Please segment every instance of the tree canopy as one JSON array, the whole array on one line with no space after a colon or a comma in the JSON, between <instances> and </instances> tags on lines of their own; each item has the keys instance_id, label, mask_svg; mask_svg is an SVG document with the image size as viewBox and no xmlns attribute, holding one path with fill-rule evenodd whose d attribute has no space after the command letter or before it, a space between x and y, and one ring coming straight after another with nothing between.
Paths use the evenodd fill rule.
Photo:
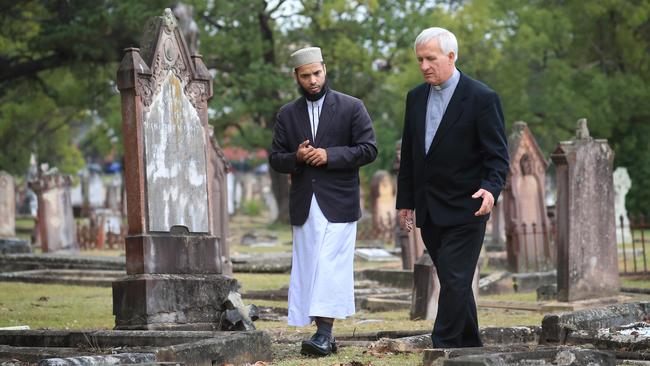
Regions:
<instances>
[{"instance_id":1,"label":"tree canopy","mask_svg":"<svg viewBox=\"0 0 650 366\"><path fill-rule=\"evenodd\" d=\"M322 47L331 87L362 99L374 120L380 151L377 161L363 170L366 177L376 169L391 169L395 143L401 136L405 93L422 81L413 52L413 42L419 31L430 26L442 26L454 32L459 40L458 69L489 85L500 94L506 116L507 131L518 120L526 121L548 157L558 141L573 137L576 119L587 117L592 136L608 139L616 154L615 165L628 167L633 183L627 202L631 212L647 212L650 192L642 188L650 184L650 109L645 105L650 95L650 62L647 56L650 46L650 0L610 0L601 2L505 0L483 1L377 0L355 1L333 0L253 0L237 2L223 0L184 2L194 7L194 17L201 31L199 51L214 74L214 97L210 103L210 120L222 142L256 148L269 148L275 115L280 106L298 95L287 62L289 54L302 46L315 45ZM68 173L82 167L83 161L121 151L120 101L113 79L125 47L137 46L146 20L174 4L162 1L110 0L45 0L16 2L0 1L0 46L0 168L15 174L25 173L30 153ZM286 187L278 176L274 180L276 196L285 194Z\"/></svg>"}]
</instances>

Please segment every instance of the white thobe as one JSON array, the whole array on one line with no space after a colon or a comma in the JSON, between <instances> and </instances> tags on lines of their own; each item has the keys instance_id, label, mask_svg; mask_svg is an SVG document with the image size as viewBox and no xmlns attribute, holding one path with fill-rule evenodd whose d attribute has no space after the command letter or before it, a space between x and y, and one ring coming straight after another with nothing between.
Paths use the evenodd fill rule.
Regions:
<instances>
[{"instance_id":1,"label":"white thobe","mask_svg":"<svg viewBox=\"0 0 650 366\"><path fill-rule=\"evenodd\" d=\"M342 319L355 314L353 265L357 223L330 223L323 214L313 194L310 209L306 222L301 226L293 226L293 252L288 304L288 324L292 326L304 326L310 324L314 317L322 317Z\"/></svg>"}]
</instances>

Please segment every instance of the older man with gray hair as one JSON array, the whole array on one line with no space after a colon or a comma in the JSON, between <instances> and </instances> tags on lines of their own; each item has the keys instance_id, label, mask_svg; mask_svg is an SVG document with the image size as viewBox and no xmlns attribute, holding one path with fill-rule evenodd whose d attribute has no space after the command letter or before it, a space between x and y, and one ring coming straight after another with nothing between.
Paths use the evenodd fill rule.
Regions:
<instances>
[{"instance_id":1,"label":"older man with gray hair","mask_svg":"<svg viewBox=\"0 0 650 366\"><path fill-rule=\"evenodd\" d=\"M361 217L358 168L376 159L377 149L372 122L361 100L328 88L325 69L320 47L307 47L293 53L290 58L293 75L302 96L283 106L279 111L275 122L271 153L269 159L272 169L291 176L290 203L290 216L293 232L293 252L289 294L288 325L305 326L314 321L317 327L316 334L302 343L301 354L325 356L338 350L332 332L334 319L342 319L355 314L353 270L354 249L356 237L356 221Z\"/></svg>"},{"instance_id":2,"label":"older man with gray hair","mask_svg":"<svg viewBox=\"0 0 650 366\"><path fill-rule=\"evenodd\" d=\"M477 347L482 345L479 335L476 305L471 286L485 232L486 221L505 182L509 161L502 108L497 93L484 84L460 72L455 66L458 56L458 43L454 34L445 29L434 27L423 30L415 40L414 51L424 82L410 91L407 96L398 181L397 204L401 226L408 231L412 230L415 211L415 225L421 229L422 239L436 267L441 286L437 314L432 334L434 348Z\"/></svg>"}]
</instances>

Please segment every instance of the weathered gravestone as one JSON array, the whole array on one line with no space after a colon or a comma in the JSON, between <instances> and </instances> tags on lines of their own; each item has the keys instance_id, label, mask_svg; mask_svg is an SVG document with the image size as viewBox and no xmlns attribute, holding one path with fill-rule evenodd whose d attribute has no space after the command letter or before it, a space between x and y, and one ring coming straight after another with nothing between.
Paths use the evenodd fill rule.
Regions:
<instances>
[{"instance_id":1,"label":"weathered gravestone","mask_svg":"<svg viewBox=\"0 0 650 366\"><path fill-rule=\"evenodd\" d=\"M617 243L631 243L633 240L630 227L630 223L625 204L625 199L627 194L631 187L631 181L626 167L619 167L614 170L613 177L613 182L615 194L615 214L616 236Z\"/></svg>"},{"instance_id":2,"label":"weathered gravestone","mask_svg":"<svg viewBox=\"0 0 650 366\"><path fill-rule=\"evenodd\" d=\"M31 252L31 248L27 240L20 239L15 237L15 216L16 210L15 187L13 177L4 171L0 171L0 254L19 253L27 253Z\"/></svg>"},{"instance_id":3,"label":"weathered gravestone","mask_svg":"<svg viewBox=\"0 0 650 366\"><path fill-rule=\"evenodd\" d=\"M574 140L560 142L551 157L556 166L557 188L557 202L556 206L558 255L557 260L557 277L558 301L571 301L617 295L620 287L614 216L614 195L612 169L614 155L606 140L594 139L589 136L586 119L580 119L578 123L576 136Z\"/></svg>"},{"instance_id":4,"label":"weathered gravestone","mask_svg":"<svg viewBox=\"0 0 650 366\"><path fill-rule=\"evenodd\" d=\"M425 248L419 228L415 227L409 232L403 230L399 224L399 219L397 211L396 214L395 236L397 245L396 246L401 248L402 264L402 268L406 270L413 270L416 262L424 253ZM394 174L398 174L399 170L401 155L401 140L398 140L396 144L396 152L395 159L393 163L393 170ZM413 222L416 221L414 216Z\"/></svg>"},{"instance_id":5,"label":"weathered gravestone","mask_svg":"<svg viewBox=\"0 0 650 366\"><path fill-rule=\"evenodd\" d=\"M162 329L211 330L220 329L225 316L228 297L237 287L237 280L222 274L221 252L215 230L215 205L215 197L210 179L215 175L210 160L210 144L208 130L207 100L212 97L212 79L199 54L191 56L170 9L166 9L163 16L150 23L143 44L142 56L137 48L128 48L118 70L117 83L122 96L122 111L125 154L125 178L128 214L128 235L126 239L126 277L113 283L113 311L116 317L116 329Z\"/></svg>"},{"instance_id":6,"label":"weathered gravestone","mask_svg":"<svg viewBox=\"0 0 650 366\"><path fill-rule=\"evenodd\" d=\"M436 268L426 249L423 254L417 261L414 266L413 273L413 287L411 303L410 316L411 320L435 320L438 309L438 301L440 294L440 283L437 274ZM478 302L479 290L478 282L479 284L480 262L477 266L472 283L472 290L475 302Z\"/></svg>"},{"instance_id":7,"label":"weathered gravestone","mask_svg":"<svg viewBox=\"0 0 650 366\"><path fill-rule=\"evenodd\" d=\"M9 174L3 171L0 171L0 238L7 238L15 236L15 189L13 177Z\"/></svg>"},{"instance_id":8,"label":"weathered gravestone","mask_svg":"<svg viewBox=\"0 0 650 366\"><path fill-rule=\"evenodd\" d=\"M55 168L50 170L40 169L37 178L29 183L30 188L36 193L38 201L37 224L42 252L53 252L62 250L75 251L79 249L76 239L76 226L73 214L71 199L71 176L63 175Z\"/></svg>"},{"instance_id":9,"label":"weathered gravestone","mask_svg":"<svg viewBox=\"0 0 650 366\"><path fill-rule=\"evenodd\" d=\"M545 201L545 174L548 167L548 163L526 123L519 121L514 124L512 133L509 138L509 153L511 161L503 196L507 242L508 259L511 271L518 272L545 271L554 268L556 253L551 244Z\"/></svg>"},{"instance_id":10,"label":"weathered gravestone","mask_svg":"<svg viewBox=\"0 0 650 366\"><path fill-rule=\"evenodd\" d=\"M504 251L506 250L506 241L505 218L503 204L503 195L500 195L497 202L493 207L490 217L488 220L489 231L486 229L486 235L487 239L485 243L486 250L491 252Z\"/></svg>"},{"instance_id":11,"label":"weathered gravestone","mask_svg":"<svg viewBox=\"0 0 650 366\"><path fill-rule=\"evenodd\" d=\"M389 172L384 170L378 170L372 176L370 184L370 191L371 205L373 224L373 230L377 233L379 237L388 239L392 234L396 221L395 211L396 199L396 188L395 183Z\"/></svg>"},{"instance_id":12,"label":"weathered gravestone","mask_svg":"<svg viewBox=\"0 0 650 366\"><path fill-rule=\"evenodd\" d=\"M228 204L227 175L230 169L230 165L216 139L212 126L208 126L210 138L210 163L212 166L213 175L210 181L214 200L213 205L213 226L213 232L219 242L220 256L222 263L222 273L229 275L233 275L233 267L230 256L228 237L228 221L229 217L228 210Z\"/></svg>"}]
</instances>

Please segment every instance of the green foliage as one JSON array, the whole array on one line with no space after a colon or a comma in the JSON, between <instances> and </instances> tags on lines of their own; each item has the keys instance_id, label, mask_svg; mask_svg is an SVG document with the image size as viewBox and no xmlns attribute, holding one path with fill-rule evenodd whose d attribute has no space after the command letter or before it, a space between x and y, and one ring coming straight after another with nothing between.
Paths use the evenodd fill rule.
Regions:
<instances>
[{"instance_id":1,"label":"green foliage","mask_svg":"<svg viewBox=\"0 0 650 366\"><path fill-rule=\"evenodd\" d=\"M263 206L261 202L258 200L247 200L242 203L242 213L247 216L257 216L261 215Z\"/></svg>"},{"instance_id":2,"label":"green foliage","mask_svg":"<svg viewBox=\"0 0 650 366\"><path fill-rule=\"evenodd\" d=\"M587 117L592 137L608 139L616 154L615 166L628 166L633 184L628 196L628 209L633 213L645 211L650 202L650 192L642 188L650 184L650 110L645 105L650 95L650 59L646 56L650 43L650 0L570 1L555 2L516 0L430 2L407 0L305 0L300 2L257 0L243 2L190 0L201 34L200 51L208 68L214 71L214 97L210 102L210 121L223 143L252 148L268 148L275 115L281 105L298 96L288 61L289 53L308 44L322 47L331 87L362 99L373 119L379 147L378 160L364 169L363 176L368 177L377 169L392 169L395 142L401 137L405 93L422 81L412 49L415 37L424 27L441 26L452 30L459 38L458 68L499 91L506 116L507 130L516 120L526 120L545 153L551 153L558 141L573 137L576 119ZM124 47L137 46L145 19L162 13L167 1L102 0L99 8L96 2L46 0L8 3L2 7L0 47L0 168L18 174L25 172L30 153L37 153L40 159L71 173L80 166L82 157L102 157L121 150L120 100L114 84L115 72Z\"/></svg>"}]
</instances>

